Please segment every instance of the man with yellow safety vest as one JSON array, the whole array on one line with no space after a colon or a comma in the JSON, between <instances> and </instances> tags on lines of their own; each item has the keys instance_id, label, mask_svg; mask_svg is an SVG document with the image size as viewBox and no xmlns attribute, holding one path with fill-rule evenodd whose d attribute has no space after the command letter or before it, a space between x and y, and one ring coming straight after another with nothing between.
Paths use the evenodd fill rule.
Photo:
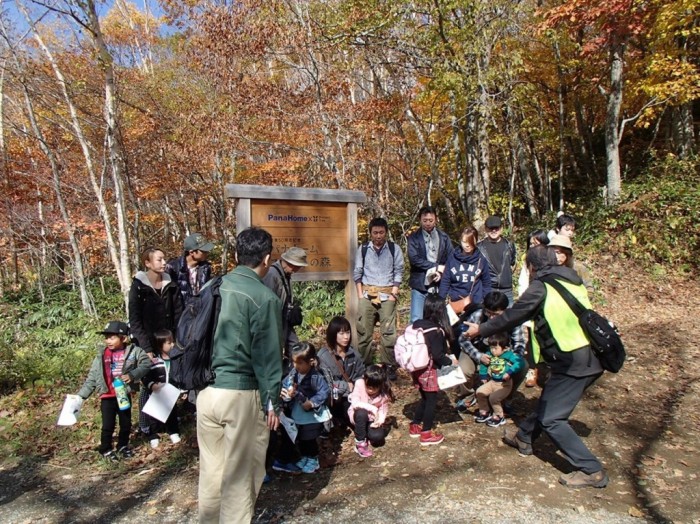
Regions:
<instances>
[{"instance_id":1,"label":"man with yellow safety vest","mask_svg":"<svg viewBox=\"0 0 700 524\"><path fill-rule=\"evenodd\" d=\"M574 314L554 288L544 281L554 277L585 306L590 307L586 289L575 271L567 267L558 265L553 251L545 246L537 246L530 249L526 256L526 263L530 272L535 278L512 308L482 324L470 324L466 336L471 337L480 336L487 337L495 333L510 330L528 320L534 320L533 356L536 363L543 361L551 368L551 375L545 384L536 410L523 421L518 430L505 430L503 439L505 443L517 449L521 455L533 455L532 444L543 430L576 470L559 478L560 483L571 488L595 487L602 488L606 486L609 479L600 461L591 452L569 424L569 418L586 390L602 375L603 370Z\"/></svg>"}]
</instances>

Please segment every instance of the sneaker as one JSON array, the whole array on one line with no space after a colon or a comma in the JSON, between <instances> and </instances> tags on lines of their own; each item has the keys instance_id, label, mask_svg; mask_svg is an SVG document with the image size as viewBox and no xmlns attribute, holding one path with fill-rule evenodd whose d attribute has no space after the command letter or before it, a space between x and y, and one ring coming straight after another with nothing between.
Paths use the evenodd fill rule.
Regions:
<instances>
[{"instance_id":1,"label":"sneaker","mask_svg":"<svg viewBox=\"0 0 700 524\"><path fill-rule=\"evenodd\" d=\"M604 469L591 474L587 474L580 470L559 476L559 482L567 487L576 489L579 488L589 487L602 488L606 487L610 479Z\"/></svg>"},{"instance_id":2,"label":"sneaker","mask_svg":"<svg viewBox=\"0 0 700 524\"><path fill-rule=\"evenodd\" d=\"M103 453L102 452L102 457L106 460L112 462L118 462L119 460L118 456L117 455L113 450L110 450Z\"/></svg>"},{"instance_id":3,"label":"sneaker","mask_svg":"<svg viewBox=\"0 0 700 524\"><path fill-rule=\"evenodd\" d=\"M525 384L527 388L535 387L537 384L537 369L529 369L527 372L526 377Z\"/></svg>"},{"instance_id":4,"label":"sneaker","mask_svg":"<svg viewBox=\"0 0 700 524\"><path fill-rule=\"evenodd\" d=\"M476 398L474 396L470 396L463 399L458 400L455 405L458 412L463 413L467 412L469 409L477 404Z\"/></svg>"},{"instance_id":5,"label":"sneaker","mask_svg":"<svg viewBox=\"0 0 700 524\"><path fill-rule=\"evenodd\" d=\"M179 434L175 433L170 435L170 439L172 444L177 444L181 442L181 438Z\"/></svg>"},{"instance_id":6,"label":"sneaker","mask_svg":"<svg viewBox=\"0 0 700 524\"><path fill-rule=\"evenodd\" d=\"M291 474L300 474L302 470L293 463L282 463L276 460L272 464L272 469L276 471L283 472Z\"/></svg>"},{"instance_id":7,"label":"sneaker","mask_svg":"<svg viewBox=\"0 0 700 524\"><path fill-rule=\"evenodd\" d=\"M398 379L396 366L390 364L387 368L387 375L389 380L393 382L397 380Z\"/></svg>"},{"instance_id":8,"label":"sneaker","mask_svg":"<svg viewBox=\"0 0 700 524\"><path fill-rule=\"evenodd\" d=\"M158 447L160 443L160 439L158 438L154 438L150 440L150 447L153 449L159 448Z\"/></svg>"},{"instance_id":9,"label":"sneaker","mask_svg":"<svg viewBox=\"0 0 700 524\"><path fill-rule=\"evenodd\" d=\"M431 430L421 432L420 437L420 445L436 445L442 443L444 440L444 435L436 433Z\"/></svg>"},{"instance_id":10,"label":"sneaker","mask_svg":"<svg viewBox=\"0 0 700 524\"><path fill-rule=\"evenodd\" d=\"M319 462L318 457L306 457L306 461L304 466L302 469L302 473L309 474L314 473L320 469L320 465Z\"/></svg>"},{"instance_id":11,"label":"sneaker","mask_svg":"<svg viewBox=\"0 0 700 524\"><path fill-rule=\"evenodd\" d=\"M367 440L363 440L365 441L355 442L355 452L359 455L364 458L370 457L373 455L373 451L370 446Z\"/></svg>"},{"instance_id":12,"label":"sneaker","mask_svg":"<svg viewBox=\"0 0 700 524\"><path fill-rule=\"evenodd\" d=\"M485 413L479 412L475 415L474 419L476 423L487 423L491 418L491 414L489 413Z\"/></svg>"},{"instance_id":13,"label":"sneaker","mask_svg":"<svg viewBox=\"0 0 700 524\"><path fill-rule=\"evenodd\" d=\"M118 452L122 457L126 459L134 457L134 452L127 446L123 446L119 448Z\"/></svg>"},{"instance_id":14,"label":"sneaker","mask_svg":"<svg viewBox=\"0 0 700 524\"><path fill-rule=\"evenodd\" d=\"M506 424L506 418L504 417L492 416L486 422L487 426L492 427L498 427L502 425Z\"/></svg>"},{"instance_id":15,"label":"sneaker","mask_svg":"<svg viewBox=\"0 0 700 524\"><path fill-rule=\"evenodd\" d=\"M504 434L502 439L504 443L518 450L518 451L521 456L528 456L533 455L532 445L521 440L517 436L518 428L508 428L504 430Z\"/></svg>"},{"instance_id":16,"label":"sneaker","mask_svg":"<svg viewBox=\"0 0 700 524\"><path fill-rule=\"evenodd\" d=\"M273 478L270 474L266 473L263 480L263 484L269 484L271 481L272 483Z\"/></svg>"},{"instance_id":17,"label":"sneaker","mask_svg":"<svg viewBox=\"0 0 700 524\"><path fill-rule=\"evenodd\" d=\"M307 462L309 457L302 457L300 460L295 463L295 466L301 470L302 472Z\"/></svg>"},{"instance_id":18,"label":"sneaker","mask_svg":"<svg viewBox=\"0 0 700 524\"><path fill-rule=\"evenodd\" d=\"M410 423L409 426L409 436L413 438L419 438L422 431L422 425L418 423Z\"/></svg>"}]
</instances>

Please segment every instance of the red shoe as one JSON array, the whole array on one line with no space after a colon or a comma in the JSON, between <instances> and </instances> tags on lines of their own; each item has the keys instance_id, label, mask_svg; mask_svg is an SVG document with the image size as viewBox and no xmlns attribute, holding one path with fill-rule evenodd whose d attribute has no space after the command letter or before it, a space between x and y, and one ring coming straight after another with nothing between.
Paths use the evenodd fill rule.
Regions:
<instances>
[{"instance_id":1,"label":"red shoe","mask_svg":"<svg viewBox=\"0 0 700 524\"><path fill-rule=\"evenodd\" d=\"M431 430L427 431L422 431L420 434L420 445L434 445L442 443L444 440L444 435L436 433Z\"/></svg>"},{"instance_id":2,"label":"red shoe","mask_svg":"<svg viewBox=\"0 0 700 524\"><path fill-rule=\"evenodd\" d=\"M410 423L409 426L409 436L413 438L415 438L420 437L420 436L422 432L422 425L417 423Z\"/></svg>"}]
</instances>

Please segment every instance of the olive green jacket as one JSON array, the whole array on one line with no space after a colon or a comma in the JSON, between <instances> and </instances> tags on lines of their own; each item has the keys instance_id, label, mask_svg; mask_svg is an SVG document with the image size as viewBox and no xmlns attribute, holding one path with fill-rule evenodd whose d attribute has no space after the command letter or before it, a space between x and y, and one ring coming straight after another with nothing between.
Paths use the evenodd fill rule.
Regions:
<instances>
[{"instance_id":1,"label":"olive green jacket","mask_svg":"<svg viewBox=\"0 0 700 524\"><path fill-rule=\"evenodd\" d=\"M138 390L140 380L147 374L151 366L151 361L147 354L138 345L131 344L126 347L126 352L123 365L122 374L127 374L131 379L131 383L127 385L133 392ZM103 347L94 358L86 380L78 393L79 396L86 400L95 390L100 395L108 393L109 389L106 381L104 367L104 353L107 347Z\"/></svg>"}]
</instances>

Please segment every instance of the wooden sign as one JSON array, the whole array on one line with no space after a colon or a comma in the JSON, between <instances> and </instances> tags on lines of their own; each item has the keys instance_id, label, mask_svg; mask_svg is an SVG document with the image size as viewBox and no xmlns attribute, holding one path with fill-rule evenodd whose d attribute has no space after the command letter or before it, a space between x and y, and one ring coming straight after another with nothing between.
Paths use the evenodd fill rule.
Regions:
<instances>
[{"instance_id":1,"label":"wooden sign","mask_svg":"<svg viewBox=\"0 0 700 524\"><path fill-rule=\"evenodd\" d=\"M251 223L270 232L274 239L273 258L278 260L285 251L294 246L303 248L307 253L308 266L299 272L329 273L346 272L350 263L348 249L348 219L347 204L332 202L314 202L271 200L251 200Z\"/></svg>"}]
</instances>

